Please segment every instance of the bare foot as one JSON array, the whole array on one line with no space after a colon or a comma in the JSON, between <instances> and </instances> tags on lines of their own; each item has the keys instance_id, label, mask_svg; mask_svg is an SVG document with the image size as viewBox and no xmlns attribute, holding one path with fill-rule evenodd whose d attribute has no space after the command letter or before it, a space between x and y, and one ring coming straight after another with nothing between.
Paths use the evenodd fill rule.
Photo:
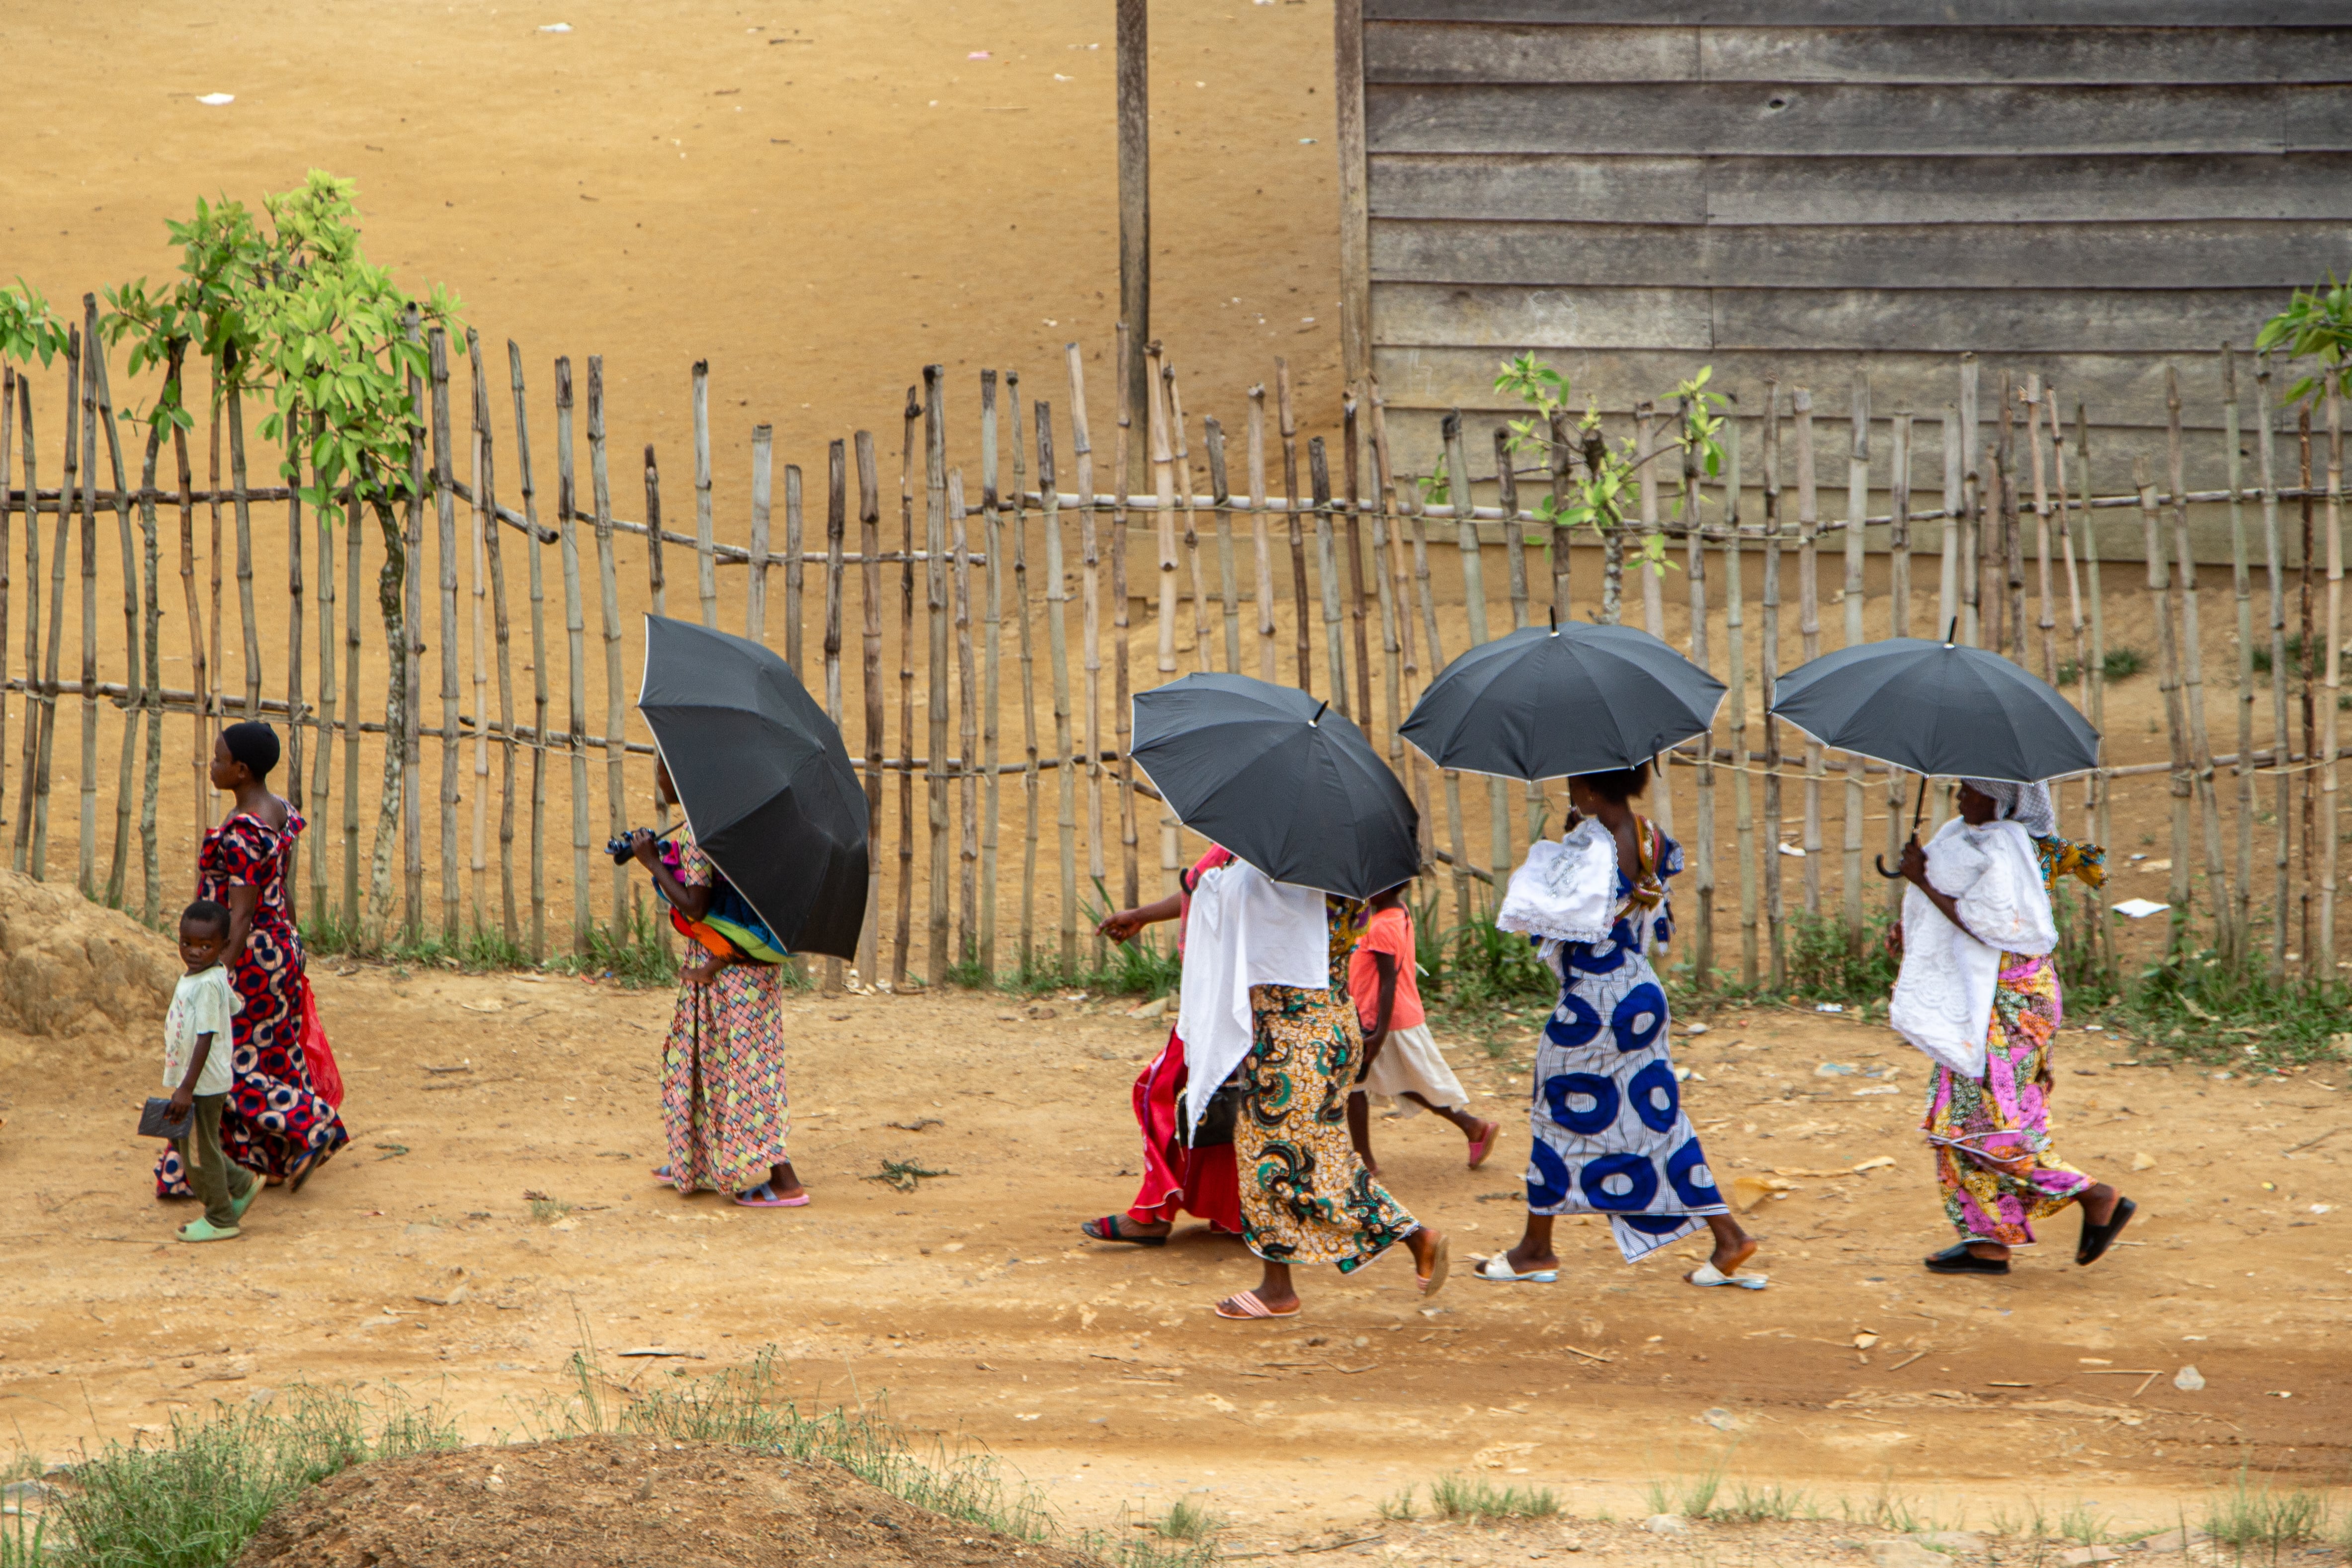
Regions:
<instances>
[{"instance_id":1,"label":"bare foot","mask_svg":"<svg viewBox=\"0 0 2352 1568\"><path fill-rule=\"evenodd\" d=\"M1728 1276L1757 1253L1760 1244L1757 1238L1742 1234L1735 1239L1719 1239L1711 1256L1710 1261L1719 1273Z\"/></svg>"},{"instance_id":2,"label":"bare foot","mask_svg":"<svg viewBox=\"0 0 2352 1568\"><path fill-rule=\"evenodd\" d=\"M1414 1261L1417 1279L1423 1296L1433 1295L1444 1287L1448 1270L1448 1249L1445 1236L1423 1225L1405 1239Z\"/></svg>"}]
</instances>

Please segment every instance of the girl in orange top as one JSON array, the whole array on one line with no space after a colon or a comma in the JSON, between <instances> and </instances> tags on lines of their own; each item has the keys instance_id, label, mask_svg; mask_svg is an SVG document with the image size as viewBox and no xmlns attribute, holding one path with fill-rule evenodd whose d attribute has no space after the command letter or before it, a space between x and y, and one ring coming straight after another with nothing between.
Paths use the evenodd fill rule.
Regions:
<instances>
[{"instance_id":1,"label":"girl in orange top","mask_svg":"<svg viewBox=\"0 0 2352 1568\"><path fill-rule=\"evenodd\" d=\"M1451 1070L1427 1026L1416 979L1415 944L1412 917L1401 885L1374 896L1370 925L1352 954L1348 979L1365 1037L1367 1066L1349 1102L1348 1117L1353 1144L1370 1171L1380 1174L1369 1141L1369 1094L1393 1101L1402 1118L1427 1109L1454 1124L1468 1141L1468 1166L1476 1169L1491 1152L1498 1132L1497 1125L1467 1113L1469 1096Z\"/></svg>"}]
</instances>

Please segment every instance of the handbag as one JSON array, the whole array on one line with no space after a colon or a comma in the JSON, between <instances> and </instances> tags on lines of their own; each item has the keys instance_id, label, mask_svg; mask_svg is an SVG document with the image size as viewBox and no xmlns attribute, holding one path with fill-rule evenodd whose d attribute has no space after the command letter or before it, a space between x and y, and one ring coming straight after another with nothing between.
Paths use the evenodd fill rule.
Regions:
<instances>
[{"instance_id":1,"label":"handbag","mask_svg":"<svg viewBox=\"0 0 2352 1568\"><path fill-rule=\"evenodd\" d=\"M193 1104L179 1120L173 1120L171 1100L167 1097L150 1097L144 1103L138 1124L137 1135L183 1141L191 1135L194 1120Z\"/></svg>"},{"instance_id":2,"label":"handbag","mask_svg":"<svg viewBox=\"0 0 2352 1568\"><path fill-rule=\"evenodd\" d=\"M1177 1104L1180 1133L1186 1146L1196 1148L1231 1145L1234 1142L1241 1094L1241 1073L1239 1068L1212 1095L1196 1126L1184 1126L1187 1100L1180 1092Z\"/></svg>"}]
</instances>

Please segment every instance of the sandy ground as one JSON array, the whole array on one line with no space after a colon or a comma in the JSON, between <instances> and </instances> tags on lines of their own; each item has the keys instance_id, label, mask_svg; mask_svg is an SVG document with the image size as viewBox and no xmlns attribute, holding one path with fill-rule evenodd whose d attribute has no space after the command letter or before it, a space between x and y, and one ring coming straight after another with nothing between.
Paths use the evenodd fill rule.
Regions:
<instances>
[{"instance_id":1,"label":"sandy ground","mask_svg":"<svg viewBox=\"0 0 2352 1568\"><path fill-rule=\"evenodd\" d=\"M1921 1061L1883 1030L1785 1009L1723 1010L1681 1048L1690 1104L1725 1176L1839 1171L1884 1154L1895 1163L1864 1176L1804 1175L1752 1217L1774 1284L1759 1294L1692 1291L1680 1253L1628 1270L1600 1228L1568 1227L1560 1285L1503 1290L1463 1279L1425 1305L1393 1260L1354 1278L1307 1277L1305 1317L1278 1326L1216 1323L1208 1303L1255 1277L1239 1245L1190 1228L1164 1251L1101 1247L1077 1238L1078 1221L1128 1201L1136 1159L1127 1084L1165 1027L1103 1000L798 997L790 1002L797 1161L816 1198L804 1211L756 1213L660 1188L656 1055L669 999L579 981L320 968L318 989L352 1088L352 1148L299 1197L266 1196L234 1245L182 1248L146 1186L150 1150L121 1134L149 1079L143 1051L99 1041L70 1054L14 1041L0 1176L19 1197L0 1331L0 1425L44 1455L161 1427L175 1413L303 1378L378 1380L454 1405L474 1433L524 1430L584 1343L631 1383L738 1362L772 1342L805 1401L881 1400L914 1426L985 1441L1087 1523L1198 1491L1236 1521L1233 1550L1371 1524L1380 1500L1453 1470L1557 1486L1578 1516L1646 1514L1645 1490L1727 1458L1735 1479L1803 1487L1833 1519L1890 1494L1949 1524L2083 1503L2154 1530L2243 1464L2302 1485L2340 1483L2351 1410L2335 1346L2352 1322L2352 1285L2329 1239L2347 1222L2342 1069L2252 1080L2141 1065L2095 1033L2069 1029L2060 1050L2060 1148L2142 1203L2129 1239L2095 1270L2072 1266L2070 1217L2000 1281L1927 1277L1916 1260L1948 1239L1915 1126ZM1375 1124L1391 1187L1467 1254L1515 1236L1523 1129L1472 1174L1453 1132L1428 1121ZM1452 1048L1472 1091L1514 1125L1532 1029ZM905 1195L872 1179L887 1156L948 1172ZM1817 1077L1824 1060L1889 1070L1886 1080ZM2207 1387L2182 1393L2173 1376L2193 1364ZM618 1359L654 1347L699 1360Z\"/></svg>"}]
</instances>

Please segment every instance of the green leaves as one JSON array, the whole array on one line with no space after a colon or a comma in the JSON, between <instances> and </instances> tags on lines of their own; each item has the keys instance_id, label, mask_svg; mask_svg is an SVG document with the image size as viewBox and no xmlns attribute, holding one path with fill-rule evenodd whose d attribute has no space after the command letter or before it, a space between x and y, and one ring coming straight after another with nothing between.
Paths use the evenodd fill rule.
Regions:
<instances>
[{"instance_id":1,"label":"green leaves","mask_svg":"<svg viewBox=\"0 0 2352 1568\"><path fill-rule=\"evenodd\" d=\"M2325 286L2295 291L2287 308L2263 325L2254 343L2259 351L2284 346L2292 358L2315 358L2323 368L2319 374L2306 376L2289 388L2286 396L2289 402L2309 398L2325 390L2331 381L2339 392L2352 392L2352 283L2338 280L2331 270Z\"/></svg>"},{"instance_id":2,"label":"green leaves","mask_svg":"<svg viewBox=\"0 0 2352 1568\"><path fill-rule=\"evenodd\" d=\"M37 356L46 367L68 344L68 326L51 311L44 297L20 278L13 287L0 289L0 357L26 361Z\"/></svg>"}]
</instances>

